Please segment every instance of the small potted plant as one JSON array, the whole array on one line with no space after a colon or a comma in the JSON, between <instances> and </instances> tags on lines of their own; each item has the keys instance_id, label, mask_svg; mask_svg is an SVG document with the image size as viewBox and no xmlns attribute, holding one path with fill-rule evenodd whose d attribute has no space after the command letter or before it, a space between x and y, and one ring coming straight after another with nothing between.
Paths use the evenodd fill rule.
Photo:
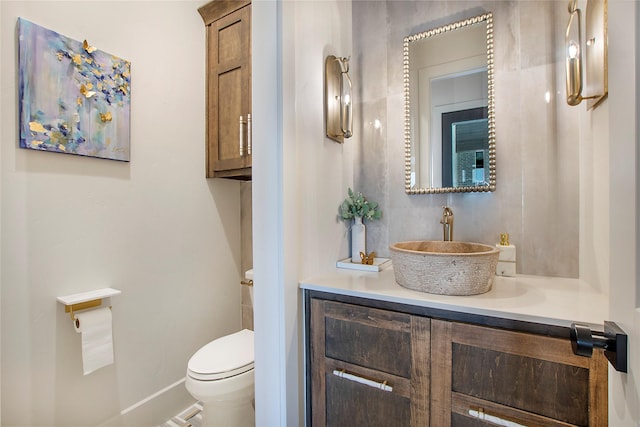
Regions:
<instances>
[{"instance_id":1,"label":"small potted plant","mask_svg":"<svg viewBox=\"0 0 640 427\"><path fill-rule=\"evenodd\" d=\"M344 200L340 206L340 215L343 220L353 220L351 227L351 263L360 263L362 259L360 253L367 254L366 249L366 228L363 223L363 219L374 220L379 219L382 214L376 202L370 202L364 197L362 193L353 191L350 187L348 190L348 197Z\"/></svg>"}]
</instances>

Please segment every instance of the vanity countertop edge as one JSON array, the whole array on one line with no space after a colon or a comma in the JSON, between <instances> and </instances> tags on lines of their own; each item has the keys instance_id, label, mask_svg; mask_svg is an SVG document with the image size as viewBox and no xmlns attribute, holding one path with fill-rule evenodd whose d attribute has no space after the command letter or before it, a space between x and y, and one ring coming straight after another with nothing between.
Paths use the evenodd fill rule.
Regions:
<instances>
[{"instance_id":1,"label":"vanity countertop edge","mask_svg":"<svg viewBox=\"0 0 640 427\"><path fill-rule=\"evenodd\" d=\"M536 324L569 329L573 322L586 325L595 330L602 330L604 321L609 317L608 295L594 288L584 280L576 279L521 275L510 277L496 276L491 290L484 294L469 296L451 296L422 293L405 288L396 284L392 266L380 272L367 272L352 270L337 269L300 281L299 287L305 290L385 302L477 317L484 317Z\"/></svg>"}]
</instances>

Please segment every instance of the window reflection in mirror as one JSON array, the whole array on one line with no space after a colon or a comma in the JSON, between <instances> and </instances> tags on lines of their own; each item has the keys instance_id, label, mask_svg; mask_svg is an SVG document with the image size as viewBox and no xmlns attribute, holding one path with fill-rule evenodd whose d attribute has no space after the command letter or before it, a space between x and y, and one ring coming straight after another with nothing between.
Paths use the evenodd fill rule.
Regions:
<instances>
[{"instance_id":1,"label":"window reflection in mirror","mask_svg":"<svg viewBox=\"0 0 640 427\"><path fill-rule=\"evenodd\" d=\"M489 172L488 163L484 161L489 158L487 107L479 107L473 109L454 111L442 114L442 187L463 187L488 185Z\"/></svg>"},{"instance_id":2,"label":"window reflection in mirror","mask_svg":"<svg viewBox=\"0 0 640 427\"><path fill-rule=\"evenodd\" d=\"M411 194L472 191L493 191L495 187L495 154L493 88L493 31L492 14L487 14L454 23L405 38L404 60L405 80L405 95L406 191Z\"/></svg>"}]
</instances>

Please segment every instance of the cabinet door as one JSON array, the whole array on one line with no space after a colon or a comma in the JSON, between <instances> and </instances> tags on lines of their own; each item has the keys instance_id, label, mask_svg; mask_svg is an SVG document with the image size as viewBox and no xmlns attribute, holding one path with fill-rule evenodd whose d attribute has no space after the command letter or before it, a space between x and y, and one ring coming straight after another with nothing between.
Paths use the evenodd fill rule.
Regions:
<instances>
[{"instance_id":1,"label":"cabinet door","mask_svg":"<svg viewBox=\"0 0 640 427\"><path fill-rule=\"evenodd\" d=\"M429 400L429 319L395 312L311 298L310 348L311 358L311 419L314 426L428 426Z\"/></svg>"},{"instance_id":2,"label":"cabinet door","mask_svg":"<svg viewBox=\"0 0 640 427\"><path fill-rule=\"evenodd\" d=\"M592 359L574 355L568 340L452 322L432 320L432 424L442 426L524 425L529 426L607 426L607 366L605 357L598 352Z\"/></svg>"},{"instance_id":3,"label":"cabinet door","mask_svg":"<svg viewBox=\"0 0 640 427\"><path fill-rule=\"evenodd\" d=\"M251 131L248 117L251 112L251 6L250 4L211 23L207 28L208 61L207 128L207 177L223 177L250 178L251 174Z\"/></svg>"}]
</instances>

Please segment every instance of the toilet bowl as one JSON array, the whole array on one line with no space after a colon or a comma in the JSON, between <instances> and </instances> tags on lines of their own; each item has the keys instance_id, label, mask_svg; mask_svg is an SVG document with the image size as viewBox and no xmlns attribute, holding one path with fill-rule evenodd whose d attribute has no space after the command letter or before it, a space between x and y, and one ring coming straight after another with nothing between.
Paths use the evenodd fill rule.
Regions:
<instances>
[{"instance_id":1,"label":"toilet bowl","mask_svg":"<svg viewBox=\"0 0 640 427\"><path fill-rule=\"evenodd\" d=\"M189 361L185 383L186 388L192 396L202 402L203 408L203 427L226 427L230 426L247 427L255 425L255 414L253 405L254 391L254 332L246 329L241 331L219 338L205 345L194 354Z\"/></svg>"}]
</instances>

